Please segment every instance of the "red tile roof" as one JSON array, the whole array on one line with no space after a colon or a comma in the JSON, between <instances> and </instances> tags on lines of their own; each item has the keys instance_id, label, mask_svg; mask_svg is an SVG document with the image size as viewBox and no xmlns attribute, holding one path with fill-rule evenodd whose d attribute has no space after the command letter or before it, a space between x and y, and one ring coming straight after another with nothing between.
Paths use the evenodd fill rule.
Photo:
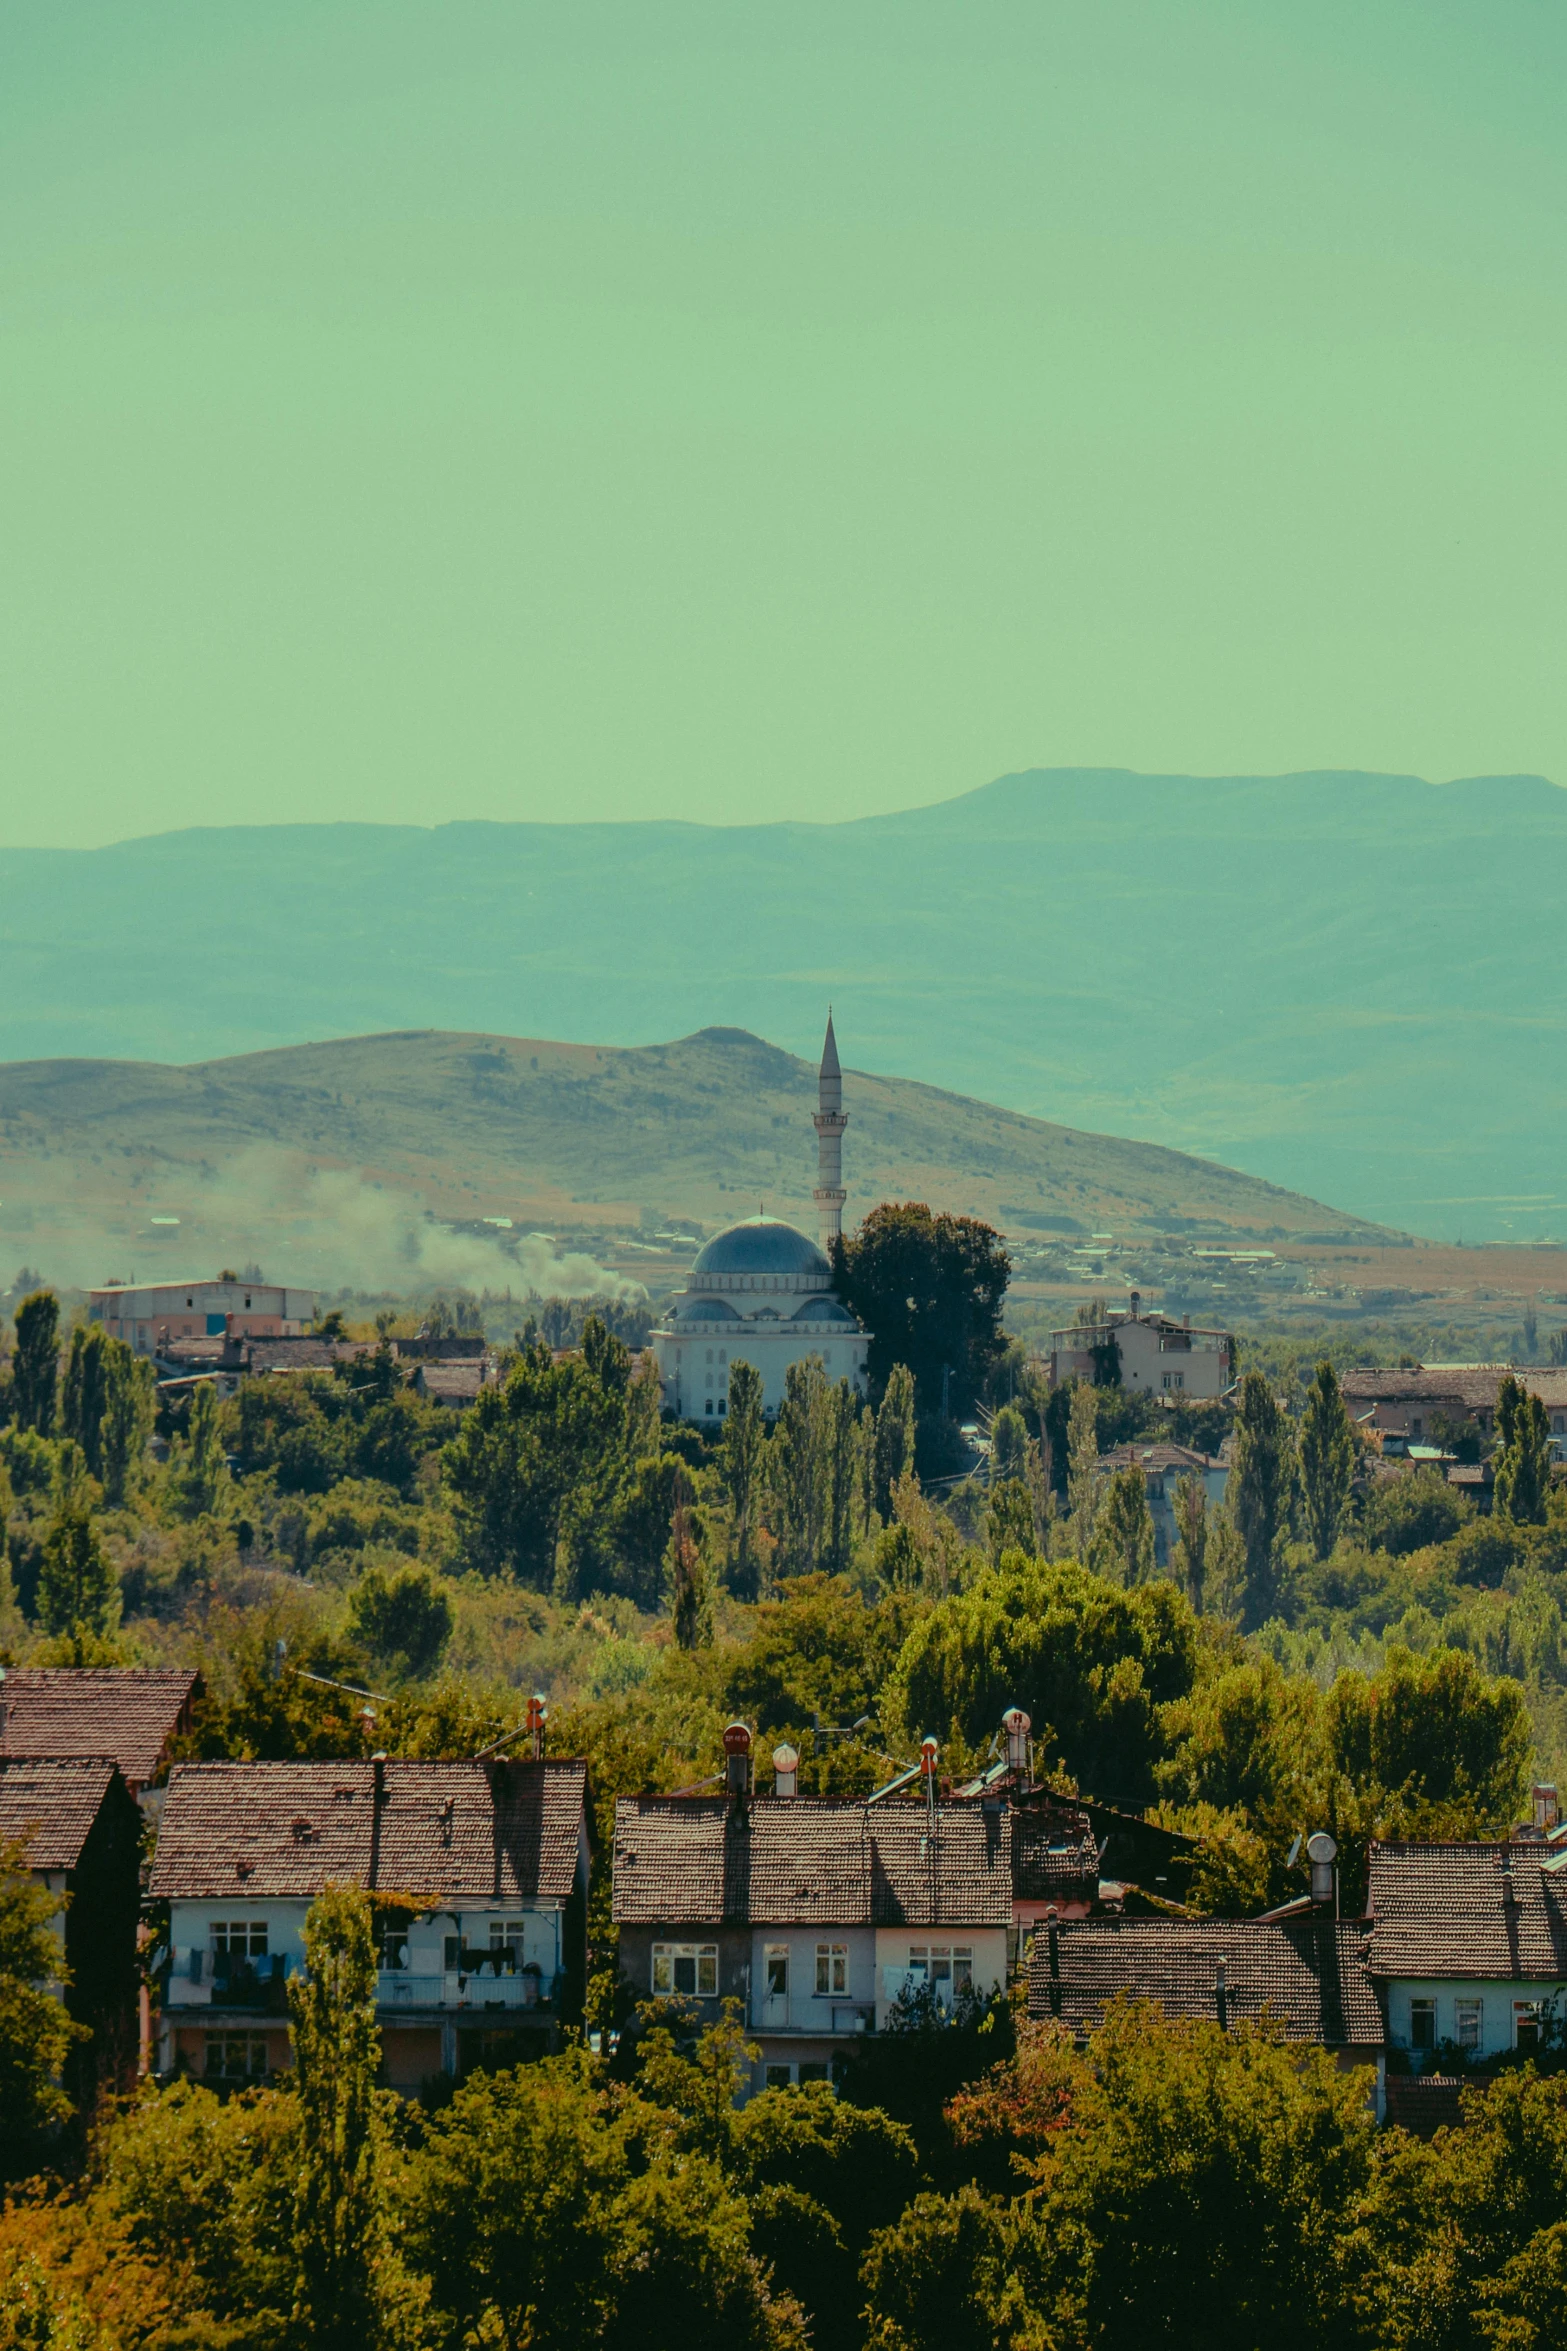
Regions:
<instances>
[{"instance_id":1,"label":"red tile roof","mask_svg":"<svg viewBox=\"0 0 1567 2351\"><path fill-rule=\"evenodd\" d=\"M1085 1885L1097 1889L1100 1867L1100 1846L1090 1830L1076 1833L1062 1824L1019 1812L1013 1816L1013 1884L1015 1899L1049 1901L1063 1895L1070 1888Z\"/></svg>"},{"instance_id":2,"label":"red tile roof","mask_svg":"<svg viewBox=\"0 0 1567 2351\"><path fill-rule=\"evenodd\" d=\"M851 1800L756 1797L749 1806L749 1826L740 1825L726 1798L632 1797L616 1803L613 1913L618 1924L1007 1925L1011 1916L1010 1816L973 1806L941 1809L931 1843L923 1804L889 1802L872 1808Z\"/></svg>"},{"instance_id":3,"label":"red tile roof","mask_svg":"<svg viewBox=\"0 0 1567 2351\"><path fill-rule=\"evenodd\" d=\"M1368 1905L1373 1921L1368 1964L1376 1977L1567 1981L1567 1851L1550 1846L1374 1842L1370 1848ZM1511 1903L1504 1859L1510 1860ZM1548 1865L1557 1860L1564 1862L1559 1875Z\"/></svg>"},{"instance_id":4,"label":"red tile roof","mask_svg":"<svg viewBox=\"0 0 1567 2351\"><path fill-rule=\"evenodd\" d=\"M474 1762L386 1761L379 1805L372 1761L181 1764L172 1769L163 1805L150 1889L155 1898L204 1899L235 1894L312 1899L330 1880L350 1880L379 1891L443 1900L566 1900L575 1885L585 1813L586 1765L576 1760Z\"/></svg>"},{"instance_id":5,"label":"red tile roof","mask_svg":"<svg viewBox=\"0 0 1567 2351\"><path fill-rule=\"evenodd\" d=\"M1381 2047L1385 2036L1382 2017L1363 1960L1364 1927L1309 1918L1278 1922L1107 1918L1062 1922L1057 1930L1061 2021L1080 2033L1099 2024L1106 2004L1119 1993L1156 2002L1170 2018L1217 2022L1217 1962L1226 1961L1226 2012L1230 2025L1271 2013L1281 2021L1286 2039L1332 2046ZM1052 2016L1048 1934L1042 1929L1035 1932L1030 1963L1027 2007L1032 2017Z\"/></svg>"},{"instance_id":6,"label":"red tile roof","mask_svg":"<svg viewBox=\"0 0 1567 2351\"><path fill-rule=\"evenodd\" d=\"M168 1746L197 1687L198 1675L186 1670L92 1668L69 1669L8 1667L0 1696L5 1718L0 1734L0 1756L113 1756L131 1787L143 1787L156 1777Z\"/></svg>"},{"instance_id":7,"label":"red tile roof","mask_svg":"<svg viewBox=\"0 0 1567 2351\"><path fill-rule=\"evenodd\" d=\"M1510 1375L1552 1409L1567 1407L1567 1368L1499 1365L1347 1370L1340 1375L1340 1388L1347 1402L1457 1404L1467 1410L1495 1410L1502 1380Z\"/></svg>"},{"instance_id":8,"label":"red tile roof","mask_svg":"<svg viewBox=\"0 0 1567 2351\"><path fill-rule=\"evenodd\" d=\"M64 1759L0 1759L0 1843L7 1843L32 1831L27 1859L32 1870L73 1870L115 1778L116 1765L112 1757Z\"/></svg>"}]
</instances>

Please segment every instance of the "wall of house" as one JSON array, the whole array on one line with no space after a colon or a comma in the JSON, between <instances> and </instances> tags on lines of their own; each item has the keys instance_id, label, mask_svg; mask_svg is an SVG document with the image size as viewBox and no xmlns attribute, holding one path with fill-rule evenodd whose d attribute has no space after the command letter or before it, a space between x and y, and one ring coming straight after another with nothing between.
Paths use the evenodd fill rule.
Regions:
<instances>
[{"instance_id":1,"label":"wall of house","mask_svg":"<svg viewBox=\"0 0 1567 2351\"><path fill-rule=\"evenodd\" d=\"M1555 1997L1560 2005L1566 1986L1532 1981L1445 1979L1391 1979L1384 1988L1389 2041L1398 2050L1414 2049L1412 2009L1416 2001L1435 2001L1435 2041L1461 2043L1460 2005L1479 2003L1480 2015L1476 2054L1493 2057L1516 2047L1518 2009Z\"/></svg>"},{"instance_id":2,"label":"wall of house","mask_svg":"<svg viewBox=\"0 0 1567 2351\"><path fill-rule=\"evenodd\" d=\"M137 1951L140 1910L140 1811L119 1777L113 1778L69 1880L70 1904L65 1916L64 1949L72 1980L65 2001L69 2012L91 2029L92 2040L73 2052L68 2088L80 2111L91 2112L100 2093L129 2089L135 2080L140 2040Z\"/></svg>"},{"instance_id":3,"label":"wall of house","mask_svg":"<svg viewBox=\"0 0 1567 2351\"><path fill-rule=\"evenodd\" d=\"M759 2032L829 2035L856 2032L855 2015L876 2004L876 1931L868 1927L830 1929L793 1927L752 1928L750 2025ZM768 1954L776 1949L787 1956L787 1993L781 1998L768 1993ZM834 1953L841 1953L846 1988L833 1992ZM819 1950L826 1958L827 1991L817 1992Z\"/></svg>"},{"instance_id":4,"label":"wall of house","mask_svg":"<svg viewBox=\"0 0 1567 2351\"><path fill-rule=\"evenodd\" d=\"M919 1980L911 1970L911 1955L919 1951L967 1951L971 1954L972 1986L983 1996L1005 1987L1007 1972L1007 1929L1003 1927L971 1928L954 1926L931 1928L879 1928L876 1932L877 2029L884 2028L888 2013L906 1982Z\"/></svg>"}]
</instances>

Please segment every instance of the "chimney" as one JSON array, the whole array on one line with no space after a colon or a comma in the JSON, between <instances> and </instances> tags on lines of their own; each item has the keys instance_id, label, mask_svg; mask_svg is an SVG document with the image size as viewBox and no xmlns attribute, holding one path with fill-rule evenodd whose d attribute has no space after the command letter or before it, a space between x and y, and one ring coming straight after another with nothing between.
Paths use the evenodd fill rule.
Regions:
<instances>
[{"instance_id":1,"label":"chimney","mask_svg":"<svg viewBox=\"0 0 1567 2351\"><path fill-rule=\"evenodd\" d=\"M1310 1896L1314 1904L1324 1906L1335 1901L1336 1885L1336 1842L1327 1832L1316 1832L1307 1841L1306 1851L1310 1867Z\"/></svg>"},{"instance_id":2,"label":"chimney","mask_svg":"<svg viewBox=\"0 0 1567 2351\"><path fill-rule=\"evenodd\" d=\"M1182 1315L1182 1326L1183 1330L1189 1331L1191 1327L1191 1317L1189 1312Z\"/></svg>"},{"instance_id":3,"label":"chimney","mask_svg":"<svg viewBox=\"0 0 1567 2351\"><path fill-rule=\"evenodd\" d=\"M741 1826L749 1826L748 1799L751 1793L752 1743L750 1728L742 1721L735 1720L727 1725L722 1735L725 1758L725 1777L732 1818Z\"/></svg>"},{"instance_id":4,"label":"chimney","mask_svg":"<svg viewBox=\"0 0 1567 2351\"><path fill-rule=\"evenodd\" d=\"M1010 1771L1021 1773L1027 1769L1029 1735L1031 1728L1031 1718L1024 1710L1014 1707L1007 1710L1002 1717L1002 1730L1005 1736L1007 1765Z\"/></svg>"},{"instance_id":5,"label":"chimney","mask_svg":"<svg viewBox=\"0 0 1567 2351\"><path fill-rule=\"evenodd\" d=\"M1561 1817L1557 1786L1547 1783L1536 1783L1532 1789L1533 1823L1536 1833L1547 1835L1559 1825ZM3 1706L0 1706L0 1727L3 1727Z\"/></svg>"},{"instance_id":6,"label":"chimney","mask_svg":"<svg viewBox=\"0 0 1567 2351\"><path fill-rule=\"evenodd\" d=\"M774 1748L772 1759L774 1770L774 1796L782 1798L795 1798L797 1791L798 1752L793 1746L786 1743Z\"/></svg>"},{"instance_id":7,"label":"chimney","mask_svg":"<svg viewBox=\"0 0 1567 2351\"><path fill-rule=\"evenodd\" d=\"M1517 1904L1517 1894L1510 1845L1504 1844L1501 1849L1500 1871L1503 1908L1511 1908Z\"/></svg>"},{"instance_id":8,"label":"chimney","mask_svg":"<svg viewBox=\"0 0 1567 2351\"><path fill-rule=\"evenodd\" d=\"M532 1759L536 1762L542 1760L544 1754L545 1728L547 1720L547 1707L543 1692L534 1692L527 1702L525 1724L530 1740Z\"/></svg>"},{"instance_id":9,"label":"chimney","mask_svg":"<svg viewBox=\"0 0 1567 2351\"><path fill-rule=\"evenodd\" d=\"M386 1802L385 1779L387 1756L386 1751L378 1751L372 1756L373 1782L373 1800L378 1808Z\"/></svg>"},{"instance_id":10,"label":"chimney","mask_svg":"<svg viewBox=\"0 0 1567 2351\"><path fill-rule=\"evenodd\" d=\"M1048 1962L1050 1981L1049 1997L1052 2017L1059 2020L1061 2010L1060 1954L1059 1943L1059 1913L1052 1905L1046 1912Z\"/></svg>"},{"instance_id":11,"label":"chimney","mask_svg":"<svg viewBox=\"0 0 1567 2351\"><path fill-rule=\"evenodd\" d=\"M1215 1994L1217 2017L1221 2031L1228 2032L1228 1998L1227 1959L1221 1955L1216 1961L1215 1976Z\"/></svg>"},{"instance_id":12,"label":"chimney","mask_svg":"<svg viewBox=\"0 0 1567 2351\"><path fill-rule=\"evenodd\" d=\"M4 1666L0 1663L0 1742L4 1742L8 1713L8 1708L4 1693L6 1676Z\"/></svg>"},{"instance_id":13,"label":"chimney","mask_svg":"<svg viewBox=\"0 0 1567 2351\"><path fill-rule=\"evenodd\" d=\"M1130 1292L1130 1315L1133 1320L1137 1319L1140 1308L1140 1292L1133 1288Z\"/></svg>"}]
</instances>

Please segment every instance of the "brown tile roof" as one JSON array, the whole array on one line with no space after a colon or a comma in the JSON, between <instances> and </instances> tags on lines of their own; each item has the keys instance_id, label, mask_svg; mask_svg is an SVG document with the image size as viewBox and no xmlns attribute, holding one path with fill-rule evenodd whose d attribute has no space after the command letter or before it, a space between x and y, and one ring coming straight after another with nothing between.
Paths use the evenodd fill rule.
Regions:
<instances>
[{"instance_id":1,"label":"brown tile roof","mask_svg":"<svg viewBox=\"0 0 1567 2351\"><path fill-rule=\"evenodd\" d=\"M73 1870L116 1775L112 1757L67 1759L9 1758L0 1761L0 1842L9 1842L33 1830L28 1852L29 1866L37 1870Z\"/></svg>"},{"instance_id":2,"label":"brown tile roof","mask_svg":"<svg viewBox=\"0 0 1567 2351\"><path fill-rule=\"evenodd\" d=\"M331 1880L352 1880L375 1890L450 1900L565 1900L575 1883L584 1820L586 1765L577 1760L428 1762L393 1759L384 1763L383 1802L375 1803L375 1765L360 1759L341 1762L182 1763L171 1772L161 1816L150 1890L156 1898L216 1898L244 1890L256 1896L311 1898Z\"/></svg>"},{"instance_id":3,"label":"brown tile roof","mask_svg":"<svg viewBox=\"0 0 1567 2351\"><path fill-rule=\"evenodd\" d=\"M487 1364L483 1358L467 1358L451 1362L431 1362L422 1364L414 1376L414 1385L421 1394L438 1401L474 1401L487 1380Z\"/></svg>"},{"instance_id":4,"label":"brown tile roof","mask_svg":"<svg viewBox=\"0 0 1567 2351\"><path fill-rule=\"evenodd\" d=\"M1067 1889L1085 1884L1098 1888L1101 1847L1090 1831L1079 1835L1062 1825L1018 1811L1013 1820L1012 1867L1015 1899L1048 1901L1065 1893Z\"/></svg>"},{"instance_id":5,"label":"brown tile roof","mask_svg":"<svg viewBox=\"0 0 1567 2351\"><path fill-rule=\"evenodd\" d=\"M1559 1875L1548 1865L1564 1856L1561 1848L1518 1845L1373 1843L1370 1850L1368 1907L1374 1919L1367 1964L1377 1977L1567 1981L1567 1861ZM1514 1902L1507 1903L1504 1856L1510 1856Z\"/></svg>"},{"instance_id":6,"label":"brown tile roof","mask_svg":"<svg viewBox=\"0 0 1567 2351\"><path fill-rule=\"evenodd\" d=\"M154 1780L166 1750L197 1687L198 1675L188 1670L94 1668L7 1668L0 1694L5 1723L0 1733L0 1756L113 1756L130 1786L141 1787Z\"/></svg>"},{"instance_id":7,"label":"brown tile roof","mask_svg":"<svg viewBox=\"0 0 1567 2351\"><path fill-rule=\"evenodd\" d=\"M1007 1925L1011 1918L1010 1817L972 1805L939 1810L933 1851L928 1850L924 1805L889 1802L872 1808L851 1800L754 1798L748 1828L735 1821L726 1798L632 1797L617 1802L614 1853L614 1916L618 1924Z\"/></svg>"},{"instance_id":8,"label":"brown tile roof","mask_svg":"<svg viewBox=\"0 0 1567 2351\"><path fill-rule=\"evenodd\" d=\"M1340 1375L1340 1388L1348 1402L1456 1404L1466 1409L1495 1410L1501 1382L1509 1373L1549 1407L1567 1408L1567 1368L1501 1365L1348 1370Z\"/></svg>"},{"instance_id":9,"label":"brown tile roof","mask_svg":"<svg viewBox=\"0 0 1567 2351\"><path fill-rule=\"evenodd\" d=\"M1287 2039L1334 2046L1379 2047L1385 2038L1382 2016L1362 1959L1363 1927L1307 1918L1272 1923L1205 1919L1188 1921L1126 1917L1063 1922L1058 1929L1061 2020L1080 2033L1098 2024L1107 2002L1119 1993L1154 2001L1172 2018L1217 2021L1216 1970L1219 1959L1226 1961L1228 2018L1231 2024L1270 2012L1280 2019ZM1042 1929L1034 1934L1027 2005L1031 2016L1051 2017L1048 1935Z\"/></svg>"},{"instance_id":10,"label":"brown tile roof","mask_svg":"<svg viewBox=\"0 0 1567 2351\"><path fill-rule=\"evenodd\" d=\"M1169 1442L1160 1441L1147 1444L1128 1442L1115 1446L1097 1459L1096 1468L1102 1473L1128 1466L1135 1466L1147 1471L1201 1472L1219 1466L1218 1458L1194 1449Z\"/></svg>"}]
</instances>

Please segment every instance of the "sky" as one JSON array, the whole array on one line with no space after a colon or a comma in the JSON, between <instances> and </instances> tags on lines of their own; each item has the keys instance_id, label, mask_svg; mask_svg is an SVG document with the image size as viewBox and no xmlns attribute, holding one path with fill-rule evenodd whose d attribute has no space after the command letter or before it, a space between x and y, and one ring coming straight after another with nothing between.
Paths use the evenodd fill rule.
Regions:
<instances>
[{"instance_id":1,"label":"sky","mask_svg":"<svg viewBox=\"0 0 1567 2351\"><path fill-rule=\"evenodd\" d=\"M623 3L619 0L77 0L0 16L0 844L83 846L199 823L663 817L714 822L850 817L945 798L1027 765L1104 765L1203 774L1363 766L1431 776L1535 771L1567 784L1567 331L1567 15L1556 0L1170 0Z\"/></svg>"}]
</instances>

